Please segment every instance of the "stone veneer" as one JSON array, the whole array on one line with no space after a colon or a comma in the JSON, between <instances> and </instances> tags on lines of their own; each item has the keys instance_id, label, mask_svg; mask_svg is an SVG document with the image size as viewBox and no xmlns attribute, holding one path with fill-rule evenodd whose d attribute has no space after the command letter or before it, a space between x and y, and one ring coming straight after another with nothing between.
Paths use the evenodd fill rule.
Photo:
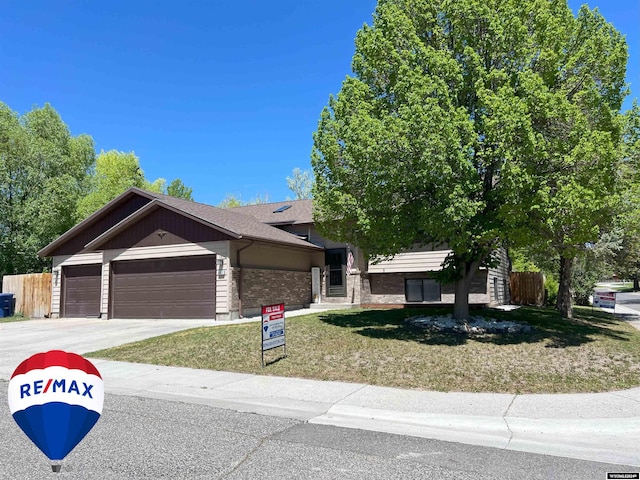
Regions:
<instances>
[{"instance_id":1,"label":"stone veneer","mask_svg":"<svg viewBox=\"0 0 640 480\"><path fill-rule=\"evenodd\" d=\"M322 277L322 303L331 303L336 304L351 303L357 305L361 303L361 277L359 273L354 273L350 275L346 275L346 292L345 296L327 296L327 285L328 275L325 273Z\"/></svg>"}]
</instances>

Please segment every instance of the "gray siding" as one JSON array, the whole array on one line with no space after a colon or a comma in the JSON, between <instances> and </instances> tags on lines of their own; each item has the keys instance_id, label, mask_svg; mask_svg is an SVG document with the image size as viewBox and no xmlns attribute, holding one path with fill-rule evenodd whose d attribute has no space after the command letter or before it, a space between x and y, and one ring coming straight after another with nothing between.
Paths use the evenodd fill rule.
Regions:
<instances>
[{"instance_id":1,"label":"gray siding","mask_svg":"<svg viewBox=\"0 0 640 480\"><path fill-rule=\"evenodd\" d=\"M393 258L389 259L381 260L375 263L372 261L369 262L368 271L375 274L386 273L415 272L422 272L437 271L441 270L443 261L450 252L450 250L445 248L438 248L434 249L431 245L430 246L417 247L413 250L397 254Z\"/></svg>"},{"instance_id":2,"label":"gray siding","mask_svg":"<svg viewBox=\"0 0 640 480\"><path fill-rule=\"evenodd\" d=\"M510 275L510 261L508 257L508 253L505 248L501 248L495 252L500 262L498 267L488 269L488 285L490 301L490 305L495 305L510 304L510 299L509 281Z\"/></svg>"}]
</instances>

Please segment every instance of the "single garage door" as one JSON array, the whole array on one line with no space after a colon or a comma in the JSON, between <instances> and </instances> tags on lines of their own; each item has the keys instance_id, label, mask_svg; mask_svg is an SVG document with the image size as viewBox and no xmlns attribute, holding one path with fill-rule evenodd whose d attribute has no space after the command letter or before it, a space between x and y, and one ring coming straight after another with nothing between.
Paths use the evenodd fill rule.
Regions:
<instances>
[{"instance_id":1,"label":"single garage door","mask_svg":"<svg viewBox=\"0 0 640 480\"><path fill-rule=\"evenodd\" d=\"M100 316L100 310L101 274L102 267L101 263L91 265L63 266L63 309L62 316L67 317L78 318Z\"/></svg>"},{"instance_id":2,"label":"single garage door","mask_svg":"<svg viewBox=\"0 0 640 480\"><path fill-rule=\"evenodd\" d=\"M113 262L112 266L111 293L111 318L215 318L216 270L216 255L207 255L194 257L183 257Z\"/></svg>"}]
</instances>

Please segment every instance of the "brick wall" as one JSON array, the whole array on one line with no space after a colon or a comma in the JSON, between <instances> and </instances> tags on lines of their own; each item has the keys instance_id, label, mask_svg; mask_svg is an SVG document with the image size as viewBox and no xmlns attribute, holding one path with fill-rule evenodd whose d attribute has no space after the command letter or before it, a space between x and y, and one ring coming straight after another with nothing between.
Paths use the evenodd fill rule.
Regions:
<instances>
[{"instance_id":1,"label":"brick wall","mask_svg":"<svg viewBox=\"0 0 640 480\"><path fill-rule=\"evenodd\" d=\"M242 275L243 316L252 315L257 313L262 305L284 302L286 307L307 305L311 303L311 272L243 268Z\"/></svg>"},{"instance_id":2,"label":"brick wall","mask_svg":"<svg viewBox=\"0 0 640 480\"><path fill-rule=\"evenodd\" d=\"M362 295L362 303L370 303L391 304L406 303L405 290L405 279L418 278L433 278L433 274L428 272L422 273L401 273L369 274L370 295ZM480 271L475 275L470 289L469 302L472 304L485 304L489 302L489 298L487 290L487 271ZM441 286L441 303L446 304L453 304L455 293L454 284L446 284ZM367 288L363 288L364 293Z\"/></svg>"}]
</instances>

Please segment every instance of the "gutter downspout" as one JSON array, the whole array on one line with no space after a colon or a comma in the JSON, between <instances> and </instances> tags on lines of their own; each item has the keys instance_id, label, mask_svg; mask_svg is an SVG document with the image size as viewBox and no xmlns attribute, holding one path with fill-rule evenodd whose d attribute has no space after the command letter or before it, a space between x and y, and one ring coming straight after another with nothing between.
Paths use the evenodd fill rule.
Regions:
<instances>
[{"instance_id":1,"label":"gutter downspout","mask_svg":"<svg viewBox=\"0 0 640 480\"><path fill-rule=\"evenodd\" d=\"M241 260L240 262L241 257L240 252L248 248L254 244L254 240L250 240L249 244L237 250L236 255L237 264L238 270L238 308L239 318L244 318L242 312L242 274L243 270L241 266Z\"/></svg>"}]
</instances>

